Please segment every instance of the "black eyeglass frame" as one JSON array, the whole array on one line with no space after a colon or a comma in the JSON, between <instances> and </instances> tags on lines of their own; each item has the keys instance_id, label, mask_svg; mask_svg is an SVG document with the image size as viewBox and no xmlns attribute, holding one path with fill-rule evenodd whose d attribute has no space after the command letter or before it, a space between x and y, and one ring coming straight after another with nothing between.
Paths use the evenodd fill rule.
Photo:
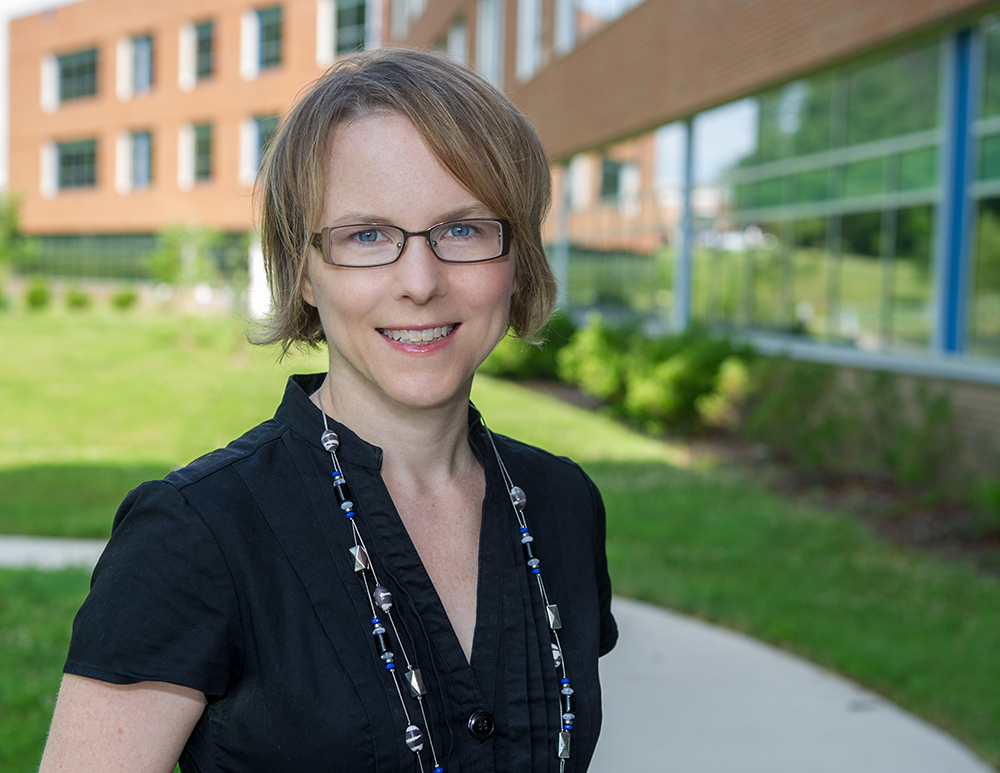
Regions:
<instances>
[{"instance_id":1,"label":"black eyeglass frame","mask_svg":"<svg viewBox=\"0 0 1000 773\"><path fill-rule=\"evenodd\" d=\"M325 263L339 267L354 268L370 268L386 266L398 261L406 247L407 240L411 237L425 237L429 247L437 259L447 264L470 265L496 260L509 254L512 238L512 224L507 220L496 218L471 218L462 220L446 221L436 224L422 232L410 232L387 223L366 223L324 227L320 232L314 232L309 243L320 252ZM391 228L402 233L402 240L397 246L397 255L393 260L377 264L357 265L339 263L331 259L329 248L329 232L341 228ZM464 260L449 260L439 255L430 237L431 231L443 225L459 224L473 222L488 222L500 224L501 230L501 251L493 257L470 261Z\"/></svg>"}]
</instances>

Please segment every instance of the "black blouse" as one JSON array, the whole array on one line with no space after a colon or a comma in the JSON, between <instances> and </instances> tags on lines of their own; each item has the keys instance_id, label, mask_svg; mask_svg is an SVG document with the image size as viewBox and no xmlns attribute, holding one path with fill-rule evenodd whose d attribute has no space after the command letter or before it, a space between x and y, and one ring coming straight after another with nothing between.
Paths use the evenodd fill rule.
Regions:
<instances>
[{"instance_id":1,"label":"black blouse","mask_svg":"<svg viewBox=\"0 0 1000 773\"><path fill-rule=\"evenodd\" d=\"M330 456L321 446L322 415L309 399L323 376L292 377L276 415L231 444L165 477L132 490L116 515L111 540L95 571L90 594L75 619L66 672L118 684L155 680L187 686L205 693L209 702L179 760L183 772L419 771L416 757L404 744L405 719L392 679L382 668L371 632L369 600L353 568L351 527L336 504ZM471 664L466 659L442 605L380 477L381 451L332 421L342 443L338 452L353 498L359 526L380 579L393 594L399 634L428 687L429 727L446 773L557 771L556 742L560 722L559 675L554 668L545 612L524 561L517 524L485 430L472 410L469 439L487 470L479 556L478 605ZM551 600L558 605L562 621L561 640L577 699L569 771L586 771L602 723L597 658L612 649L617 637L604 549L604 508L595 486L574 463L497 435L496 444L513 481L527 492L526 514ZM476 740L467 727L476 711L489 712L496 728L487 740ZM410 711L419 715L416 702L404 693Z\"/></svg>"}]
</instances>

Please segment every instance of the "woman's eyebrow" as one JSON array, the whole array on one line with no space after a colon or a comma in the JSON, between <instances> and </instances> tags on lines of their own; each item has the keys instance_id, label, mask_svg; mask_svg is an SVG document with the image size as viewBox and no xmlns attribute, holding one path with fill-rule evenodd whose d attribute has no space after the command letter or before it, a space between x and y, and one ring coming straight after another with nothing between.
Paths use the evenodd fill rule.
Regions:
<instances>
[{"instance_id":1,"label":"woman's eyebrow","mask_svg":"<svg viewBox=\"0 0 1000 773\"><path fill-rule=\"evenodd\" d=\"M432 222L428 222L424 227L428 228L436 224L465 219L496 219L496 215L486 206L478 203L463 206L444 212ZM324 226L357 225L390 225L401 228L405 226L394 222L389 218L371 212L354 211L338 216Z\"/></svg>"}]
</instances>

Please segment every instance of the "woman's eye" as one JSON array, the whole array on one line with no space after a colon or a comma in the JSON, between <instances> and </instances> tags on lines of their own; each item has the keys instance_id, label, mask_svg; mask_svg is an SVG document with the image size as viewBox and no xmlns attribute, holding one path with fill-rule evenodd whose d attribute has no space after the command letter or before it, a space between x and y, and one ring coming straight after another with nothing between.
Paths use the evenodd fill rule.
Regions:
<instances>
[{"instance_id":1,"label":"woman's eye","mask_svg":"<svg viewBox=\"0 0 1000 773\"><path fill-rule=\"evenodd\" d=\"M474 231L473 227L467 223L455 223L448 226L445 233L446 237L455 238L466 238L473 235Z\"/></svg>"},{"instance_id":2,"label":"woman's eye","mask_svg":"<svg viewBox=\"0 0 1000 773\"><path fill-rule=\"evenodd\" d=\"M373 228L356 233L355 238L359 241L369 243L378 241L379 237L379 232Z\"/></svg>"}]
</instances>

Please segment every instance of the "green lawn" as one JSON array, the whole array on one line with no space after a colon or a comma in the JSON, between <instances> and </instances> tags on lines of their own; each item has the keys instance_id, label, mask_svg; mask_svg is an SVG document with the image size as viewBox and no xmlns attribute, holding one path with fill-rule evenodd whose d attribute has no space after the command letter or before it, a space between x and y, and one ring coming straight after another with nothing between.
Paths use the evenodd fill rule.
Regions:
<instances>
[{"instance_id":1,"label":"green lawn","mask_svg":"<svg viewBox=\"0 0 1000 773\"><path fill-rule=\"evenodd\" d=\"M659 603L757 636L848 675L955 734L996 766L1000 759L1000 584L969 569L880 543L852 520L815 511L748 487L721 469L692 469L683 450L645 438L601 417L506 383L479 378L474 397L493 429L577 458L601 486L608 508L608 550L616 592ZM5 368L0 384L0 532L106 536L115 507L128 488L205 452L272 414L288 371L322 369L321 356L276 367L272 352L251 350L241 339L239 324L227 320L90 313L82 314L0 315L0 344ZM37 763L73 613L87 586L83 573L2 572L0 580L0 771L30 771Z\"/></svg>"}]
</instances>

